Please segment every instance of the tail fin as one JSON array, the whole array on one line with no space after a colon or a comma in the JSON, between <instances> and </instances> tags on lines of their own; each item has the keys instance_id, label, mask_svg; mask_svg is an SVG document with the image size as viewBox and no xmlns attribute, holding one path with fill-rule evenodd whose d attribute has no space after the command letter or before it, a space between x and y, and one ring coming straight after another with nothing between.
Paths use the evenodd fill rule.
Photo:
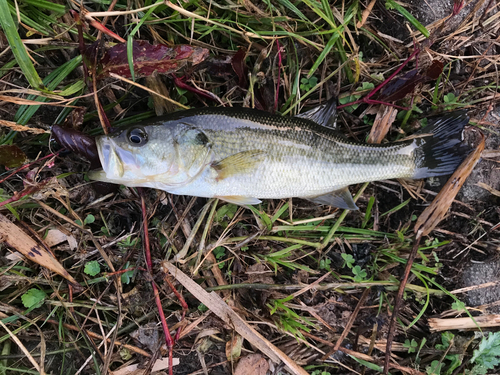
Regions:
<instances>
[{"instance_id":1,"label":"tail fin","mask_svg":"<svg viewBox=\"0 0 500 375\"><path fill-rule=\"evenodd\" d=\"M435 176L452 174L467 155L469 151L468 147L463 143L463 129L469 123L469 118L465 111L456 111L437 118L429 119L428 125L423 129L423 133L432 133L432 136L416 139L417 150L416 151L416 168L413 178L418 179Z\"/></svg>"}]
</instances>

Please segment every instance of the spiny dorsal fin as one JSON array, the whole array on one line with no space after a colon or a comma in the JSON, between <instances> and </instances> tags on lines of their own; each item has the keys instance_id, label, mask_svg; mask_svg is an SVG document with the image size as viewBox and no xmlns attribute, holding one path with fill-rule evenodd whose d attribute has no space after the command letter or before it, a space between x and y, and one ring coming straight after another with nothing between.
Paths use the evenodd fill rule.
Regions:
<instances>
[{"instance_id":1,"label":"spiny dorsal fin","mask_svg":"<svg viewBox=\"0 0 500 375\"><path fill-rule=\"evenodd\" d=\"M326 194L315 197L311 197L307 198L315 203L324 205L328 205L342 209L355 210L359 209L355 203L350 192L347 187L339 189Z\"/></svg>"},{"instance_id":2,"label":"spiny dorsal fin","mask_svg":"<svg viewBox=\"0 0 500 375\"><path fill-rule=\"evenodd\" d=\"M265 152L260 150L250 150L248 151L240 152L212 164L212 168L218 172L217 179L219 181L231 176L250 172L256 168L265 158Z\"/></svg>"},{"instance_id":3,"label":"spiny dorsal fin","mask_svg":"<svg viewBox=\"0 0 500 375\"><path fill-rule=\"evenodd\" d=\"M317 123L323 126L334 129L336 128L336 119L337 115L336 106L336 99L337 98L333 97L323 104L308 111L295 116L296 117L307 119Z\"/></svg>"}]
</instances>

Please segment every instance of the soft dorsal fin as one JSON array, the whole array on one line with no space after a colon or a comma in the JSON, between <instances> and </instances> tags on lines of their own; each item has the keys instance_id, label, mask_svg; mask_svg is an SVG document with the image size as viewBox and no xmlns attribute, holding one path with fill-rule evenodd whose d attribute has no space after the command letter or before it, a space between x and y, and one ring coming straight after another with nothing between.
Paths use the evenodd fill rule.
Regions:
<instances>
[{"instance_id":1,"label":"soft dorsal fin","mask_svg":"<svg viewBox=\"0 0 500 375\"><path fill-rule=\"evenodd\" d=\"M334 129L336 128L336 119L337 115L336 106L336 98L332 97L331 99L324 103L308 111L295 116L296 117L307 119L317 123L323 126Z\"/></svg>"},{"instance_id":2,"label":"soft dorsal fin","mask_svg":"<svg viewBox=\"0 0 500 375\"><path fill-rule=\"evenodd\" d=\"M314 197L309 197L307 198L315 203L324 205L328 205L342 209L355 210L359 209L355 203L350 192L347 187L345 187L340 189L333 191L327 194Z\"/></svg>"},{"instance_id":3,"label":"soft dorsal fin","mask_svg":"<svg viewBox=\"0 0 500 375\"><path fill-rule=\"evenodd\" d=\"M219 181L231 176L239 174L247 173L255 169L265 158L265 152L260 150L250 150L237 153L212 164L212 168L218 172L217 179Z\"/></svg>"}]
</instances>

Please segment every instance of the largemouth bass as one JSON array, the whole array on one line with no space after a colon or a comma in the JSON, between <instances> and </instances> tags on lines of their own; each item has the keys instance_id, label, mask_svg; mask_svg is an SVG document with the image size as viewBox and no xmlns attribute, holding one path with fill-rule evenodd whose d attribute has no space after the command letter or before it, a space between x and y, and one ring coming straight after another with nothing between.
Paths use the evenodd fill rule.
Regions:
<instances>
[{"instance_id":1,"label":"largemouth bass","mask_svg":"<svg viewBox=\"0 0 500 375\"><path fill-rule=\"evenodd\" d=\"M357 209L347 187L352 184L394 178L410 178L414 179L451 174L467 154L461 140L463 128L470 121L464 112L454 112L430 121L424 132L433 134L410 140L382 145L356 143L342 138L332 127L336 114L335 100L295 117L284 117L246 108L207 108L184 111L133 126L116 134L101 136L96 139L102 170L89 172L90 179L132 186L157 188L174 194L211 198L215 197L240 205L261 203L260 199L276 199L294 197L306 198L319 203L347 209Z\"/></svg>"}]
</instances>

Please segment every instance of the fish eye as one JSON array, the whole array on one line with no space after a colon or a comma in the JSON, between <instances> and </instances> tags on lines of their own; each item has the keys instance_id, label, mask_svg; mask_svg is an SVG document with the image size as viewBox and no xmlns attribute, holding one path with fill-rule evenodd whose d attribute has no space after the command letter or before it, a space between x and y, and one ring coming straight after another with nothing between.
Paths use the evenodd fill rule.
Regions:
<instances>
[{"instance_id":1,"label":"fish eye","mask_svg":"<svg viewBox=\"0 0 500 375\"><path fill-rule=\"evenodd\" d=\"M142 146L147 143L148 140L146 131L141 127L137 127L129 130L127 134L127 138L129 142L130 145L136 147Z\"/></svg>"}]
</instances>

